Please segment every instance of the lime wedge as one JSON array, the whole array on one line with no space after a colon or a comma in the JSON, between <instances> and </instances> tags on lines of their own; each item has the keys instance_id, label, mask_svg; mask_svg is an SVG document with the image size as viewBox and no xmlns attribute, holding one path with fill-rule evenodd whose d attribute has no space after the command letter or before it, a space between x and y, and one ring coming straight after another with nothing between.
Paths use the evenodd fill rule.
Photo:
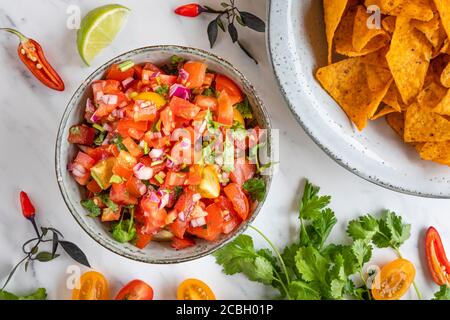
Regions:
<instances>
[{"instance_id":1,"label":"lime wedge","mask_svg":"<svg viewBox=\"0 0 450 320\"><path fill-rule=\"evenodd\" d=\"M84 62L89 65L98 54L104 49L110 45L117 35L126 21L130 11L129 9L120 5L112 4L108 5L102 6L91 11L84 17L77 35L77 44L80 55Z\"/></svg>"}]
</instances>

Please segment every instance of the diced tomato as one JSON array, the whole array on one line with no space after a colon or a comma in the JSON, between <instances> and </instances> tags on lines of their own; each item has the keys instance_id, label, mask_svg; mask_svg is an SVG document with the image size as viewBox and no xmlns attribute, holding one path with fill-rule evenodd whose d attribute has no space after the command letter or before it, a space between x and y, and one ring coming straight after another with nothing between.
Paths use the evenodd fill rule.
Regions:
<instances>
[{"instance_id":1,"label":"diced tomato","mask_svg":"<svg viewBox=\"0 0 450 320\"><path fill-rule=\"evenodd\" d=\"M162 70L154 64L150 63L145 63L144 68L143 66L143 70L149 70L156 73L162 73Z\"/></svg>"},{"instance_id":2,"label":"diced tomato","mask_svg":"<svg viewBox=\"0 0 450 320\"><path fill-rule=\"evenodd\" d=\"M223 233L225 234L229 234L235 230L237 226L239 226L241 222L240 218L234 215L231 215L229 220L223 223Z\"/></svg>"},{"instance_id":3,"label":"diced tomato","mask_svg":"<svg viewBox=\"0 0 450 320\"><path fill-rule=\"evenodd\" d=\"M241 186L248 180L252 178L255 175L256 171L256 166L255 164L247 163L249 162L245 159L241 159L237 161L236 160L234 171L231 172L230 177L231 180Z\"/></svg>"},{"instance_id":4,"label":"diced tomato","mask_svg":"<svg viewBox=\"0 0 450 320\"><path fill-rule=\"evenodd\" d=\"M184 184L186 180L186 173L180 172L174 172L170 171L169 173L168 171L165 181L164 186L169 187L180 186L184 185Z\"/></svg>"},{"instance_id":5,"label":"diced tomato","mask_svg":"<svg viewBox=\"0 0 450 320\"><path fill-rule=\"evenodd\" d=\"M232 106L243 101L244 99L243 94L241 90L232 80L225 76L221 74L217 75L215 81L216 83L215 88L217 92L219 92L226 91L230 98Z\"/></svg>"},{"instance_id":6,"label":"diced tomato","mask_svg":"<svg viewBox=\"0 0 450 320\"><path fill-rule=\"evenodd\" d=\"M148 106L150 107L142 108L138 108L134 110L133 115L133 120L137 122L142 121L149 121L153 122L156 118L157 114L157 108L154 106Z\"/></svg>"},{"instance_id":7,"label":"diced tomato","mask_svg":"<svg viewBox=\"0 0 450 320\"><path fill-rule=\"evenodd\" d=\"M203 63L199 62L190 61L186 63L185 63L183 67L183 68L189 75L186 86L190 89L200 88L203 84L205 81L206 73L207 69L207 65Z\"/></svg>"},{"instance_id":8,"label":"diced tomato","mask_svg":"<svg viewBox=\"0 0 450 320\"><path fill-rule=\"evenodd\" d=\"M166 107L160 114L160 118L163 126L162 131L163 129L164 134L169 135L175 128L174 119L174 115L172 110L169 105L169 107Z\"/></svg>"},{"instance_id":9,"label":"diced tomato","mask_svg":"<svg viewBox=\"0 0 450 320\"><path fill-rule=\"evenodd\" d=\"M74 178L78 184L83 185L81 186L85 186L89 183L90 177L90 176L89 172L86 172L88 173L81 177L78 177L74 176Z\"/></svg>"},{"instance_id":10,"label":"diced tomato","mask_svg":"<svg viewBox=\"0 0 450 320\"><path fill-rule=\"evenodd\" d=\"M183 193L178 200L175 206L175 209L179 212L183 212L186 217L189 217L193 210L195 206L194 198L195 192L188 188Z\"/></svg>"},{"instance_id":11,"label":"diced tomato","mask_svg":"<svg viewBox=\"0 0 450 320\"><path fill-rule=\"evenodd\" d=\"M145 193L147 189L146 185L140 180L133 176L128 179L128 180L126 184L127 190L129 193L131 195L138 198L143 196Z\"/></svg>"},{"instance_id":12,"label":"diced tomato","mask_svg":"<svg viewBox=\"0 0 450 320\"><path fill-rule=\"evenodd\" d=\"M95 137L96 133L94 128L89 127L85 125L75 125L77 126L72 126L69 131L68 143L77 144L89 146L93 144L94 142Z\"/></svg>"},{"instance_id":13,"label":"diced tomato","mask_svg":"<svg viewBox=\"0 0 450 320\"><path fill-rule=\"evenodd\" d=\"M114 94L121 93L121 82L116 80L98 80L94 82L93 82L92 86L93 90L94 100L98 101L99 94L103 95L104 94Z\"/></svg>"},{"instance_id":14,"label":"diced tomato","mask_svg":"<svg viewBox=\"0 0 450 320\"><path fill-rule=\"evenodd\" d=\"M234 212L233 204L231 202L228 198L222 195L221 195L216 199L215 198L214 202L219 205L222 210L225 211Z\"/></svg>"},{"instance_id":15,"label":"diced tomato","mask_svg":"<svg viewBox=\"0 0 450 320\"><path fill-rule=\"evenodd\" d=\"M125 180L126 180L130 179L133 175L133 171L132 168L128 168L116 163L113 168L113 174L119 176Z\"/></svg>"},{"instance_id":16,"label":"diced tomato","mask_svg":"<svg viewBox=\"0 0 450 320\"><path fill-rule=\"evenodd\" d=\"M132 120L123 119L118 122L117 130L122 137L131 137L137 140L141 139L143 135L144 135L148 128L148 121L140 121L136 122Z\"/></svg>"},{"instance_id":17,"label":"diced tomato","mask_svg":"<svg viewBox=\"0 0 450 320\"><path fill-rule=\"evenodd\" d=\"M191 185L198 185L201 183L202 177L203 168L201 165L197 164L190 165L188 177L186 183L186 184Z\"/></svg>"},{"instance_id":18,"label":"diced tomato","mask_svg":"<svg viewBox=\"0 0 450 320\"><path fill-rule=\"evenodd\" d=\"M94 159L85 153L80 151L77 155L74 161L74 162L79 164L88 170L92 168L95 164L96 163L95 159Z\"/></svg>"},{"instance_id":19,"label":"diced tomato","mask_svg":"<svg viewBox=\"0 0 450 320\"><path fill-rule=\"evenodd\" d=\"M109 148L109 146L99 146L101 147L93 148L88 148L86 149L86 153L97 162L101 160L107 159L108 158L112 156L111 152Z\"/></svg>"},{"instance_id":20,"label":"diced tomato","mask_svg":"<svg viewBox=\"0 0 450 320\"><path fill-rule=\"evenodd\" d=\"M134 65L133 70L134 68L134 78L137 80L142 80L142 73L143 67L140 65Z\"/></svg>"},{"instance_id":21,"label":"diced tomato","mask_svg":"<svg viewBox=\"0 0 450 320\"><path fill-rule=\"evenodd\" d=\"M114 211L109 208L105 208L103 211L102 216L101 218L102 222L109 222L116 221L120 220L121 216L121 212L122 208L119 206L117 211Z\"/></svg>"},{"instance_id":22,"label":"diced tomato","mask_svg":"<svg viewBox=\"0 0 450 320\"><path fill-rule=\"evenodd\" d=\"M222 232L223 228L223 222L222 211L221 207L217 204L213 204L205 208L208 214L205 219L206 221L206 226L192 228L191 226L188 230L188 232L200 238L204 239L208 241L215 241L219 237Z\"/></svg>"},{"instance_id":23,"label":"diced tomato","mask_svg":"<svg viewBox=\"0 0 450 320\"><path fill-rule=\"evenodd\" d=\"M169 225L169 228L172 233L177 237L183 239L188 226L186 221L183 221L178 218L173 223Z\"/></svg>"},{"instance_id":24,"label":"diced tomato","mask_svg":"<svg viewBox=\"0 0 450 320\"><path fill-rule=\"evenodd\" d=\"M138 199L130 194L127 190L126 183L121 183L119 184L112 184L111 190L110 193L110 199L115 203L119 205L135 205L138 203Z\"/></svg>"},{"instance_id":25,"label":"diced tomato","mask_svg":"<svg viewBox=\"0 0 450 320\"><path fill-rule=\"evenodd\" d=\"M194 240L187 238L181 239L177 237L172 238L171 247L177 250L182 250L189 247L194 246L195 244Z\"/></svg>"},{"instance_id":26,"label":"diced tomato","mask_svg":"<svg viewBox=\"0 0 450 320\"><path fill-rule=\"evenodd\" d=\"M205 87L210 87L215 79L216 75L212 73L206 73L205 78L203 85Z\"/></svg>"},{"instance_id":27,"label":"diced tomato","mask_svg":"<svg viewBox=\"0 0 450 320\"><path fill-rule=\"evenodd\" d=\"M218 100L214 97L205 96L201 95L198 95L195 99L195 104L201 108L201 109L206 110L208 109L212 111L216 111L218 107Z\"/></svg>"},{"instance_id":28,"label":"diced tomato","mask_svg":"<svg viewBox=\"0 0 450 320\"><path fill-rule=\"evenodd\" d=\"M187 140L183 140L183 141L176 143L173 147L171 151L171 158L174 162L175 164L180 165L184 164L187 165L191 165L193 162L194 152L193 145Z\"/></svg>"},{"instance_id":29,"label":"diced tomato","mask_svg":"<svg viewBox=\"0 0 450 320\"><path fill-rule=\"evenodd\" d=\"M123 81L131 77L134 77L135 69L131 68L125 71L121 71L119 68L119 64L113 64L109 69L106 74L106 79L108 80L112 80Z\"/></svg>"},{"instance_id":30,"label":"diced tomato","mask_svg":"<svg viewBox=\"0 0 450 320\"><path fill-rule=\"evenodd\" d=\"M96 179L92 179L86 186L89 191L95 194L102 192L102 189L95 180Z\"/></svg>"},{"instance_id":31,"label":"diced tomato","mask_svg":"<svg viewBox=\"0 0 450 320\"><path fill-rule=\"evenodd\" d=\"M136 158L132 156L129 152L123 150L122 149L117 157L116 162L117 164L127 168L133 168L137 163L137 162Z\"/></svg>"},{"instance_id":32,"label":"diced tomato","mask_svg":"<svg viewBox=\"0 0 450 320\"><path fill-rule=\"evenodd\" d=\"M233 207L238 214L242 219L242 220L246 220L249 214L250 209L249 204L247 197L244 193L239 185L235 183L231 183L225 187L224 190L225 195L226 195L233 205Z\"/></svg>"},{"instance_id":33,"label":"diced tomato","mask_svg":"<svg viewBox=\"0 0 450 320\"><path fill-rule=\"evenodd\" d=\"M165 75L161 74L158 78L159 78L160 82L162 85L166 85L170 88L173 84L177 83L178 76L169 75Z\"/></svg>"},{"instance_id":34,"label":"diced tomato","mask_svg":"<svg viewBox=\"0 0 450 320\"><path fill-rule=\"evenodd\" d=\"M123 139L123 141L122 141L124 145L128 150L131 155L137 159L143 156L144 154L141 148L137 145L133 139L128 137L128 138Z\"/></svg>"},{"instance_id":35,"label":"diced tomato","mask_svg":"<svg viewBox=\"0 0 450 320\"><path fill-rule=\"evenodd\" d=\"M222 91L219 96L218 101L218 112L217 121L222 124L227 126L231 126L233 123L234 115L234 111L232 103L230 98L226 92L227 91Z\"/></svg>"},{"instance_id":36,"label":"diced tomato","mask_svg":"<svg viewBox=\"0 0 450 320\"><path fill-rule=\"evenodd\" d=\"M147 132L144 137L144 141L147 142L147 143L150 148L154 148L161 149L167 147L169 144L170 146L170 136L165 136L160 138L152 139L152 132Z\"/></svg>"},{"instance_id":37,"label":"diced tomato","mask_svg":"<svg viewBox=\"0 0 450 320\"><path fill-rule=\"evenodd\" d=\"M201 109L197 106L184 99L174 96L171 100L169 105L175 116L177 116L181 117L185 119L192 119L199 113Z\"/></svg>"},{"instance_id":38,"label":"diced tomato","mask_svg":"<svg viewBox=\"0 0 450 320\"><path fill-rule=\"evenodd\" d=\"M143 231L144 228L142 226L137 228L137 236L135 244L139 249L143 249L151 242L153 235L145 234Z\"/></svg>"}]
</instances>

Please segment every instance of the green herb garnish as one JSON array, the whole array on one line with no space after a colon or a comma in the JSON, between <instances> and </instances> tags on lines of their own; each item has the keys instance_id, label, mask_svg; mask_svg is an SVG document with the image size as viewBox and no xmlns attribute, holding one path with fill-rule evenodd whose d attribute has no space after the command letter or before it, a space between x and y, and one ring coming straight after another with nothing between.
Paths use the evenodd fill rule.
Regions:
<instances>
[{"instance_id":1,"label":"green herb garnish","mask_svg":"<svg viewBox=\"0 0 450 320\"><path fill-rule=\"evenodd\" d=\"M253 115L252 110L247 97L246 97L244 101L235 105L235 108L240 112L244 119L253 119Z\"/></svg>"},{"instance_id":2,"label":"green herb garnish","mask_svg":"<svg viewBox=\"0 0 450 320\"><path fill-rule=\"evenodd\" d=\"M247 191L250 194L251 198L258 201L262 201L264 199L266 192L266 185L265 181L261 178L253 178L251 179L246 181L243 185L243 189Z\"/></svg>"},{"instance_id":3,"label":"green herb garnish","mask_svg":"<svg viewBox=\"0 0 450 320\"><path fill-rule=\"evenodd\" d=\"M89 215L87 216L93 217L97 217L101 215L101 210L97 204L95 203L93 199L86 199L88 200L83 200L82 199L81 204L89 213Z\"/></svg>"},{"instance_id":4,"label":"green herb garnish","mask_svg":"<svg viewBox=\"0 0 450 320\"><path fill-rule=\"evenodd\" d=\"M125 61L118 65L118 67L121 72L125 72L129 70L130 69L135 66L135 63L133 61L129 60Z\"/></svg>"},{"instance_id":5,"label":"green herb garnish","mask_svg":"<svg viewBox=\"0 0 450 320\"><path fill-rule=\"evenodd\" d=\"M131 218L127 220L123 220L124 215L122 215L120 222L114 225L112 229L112 235L115 240L121 243L126 243L132 241L136 238L137 233L136 228L134 222L134 214L135 210L134 206L130 208L129 209Z\"/></svg>"}]
</instances>

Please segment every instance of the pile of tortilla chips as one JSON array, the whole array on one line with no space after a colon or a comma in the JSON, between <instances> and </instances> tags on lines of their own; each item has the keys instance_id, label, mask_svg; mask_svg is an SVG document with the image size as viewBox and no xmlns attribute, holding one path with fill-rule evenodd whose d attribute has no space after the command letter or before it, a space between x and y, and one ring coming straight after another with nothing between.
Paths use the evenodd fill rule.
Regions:
<instances>
[{"instance_id":1,"label":"pile of tortilla chips","mask_svg":"<svg viewBox=\"0 0 450 320\"><path fill-rule=\"evenodd\" d=\"M328 66L318 69L316 76L324 88L339 104L359 130L363 130L369 121L385 117L388 123L402 138L405 142L415 147L422 158L450 166L450 0L323 0L328 48ZM332 58L334 53L348 58L333 63Z\"/></svg>"}]
</instances>

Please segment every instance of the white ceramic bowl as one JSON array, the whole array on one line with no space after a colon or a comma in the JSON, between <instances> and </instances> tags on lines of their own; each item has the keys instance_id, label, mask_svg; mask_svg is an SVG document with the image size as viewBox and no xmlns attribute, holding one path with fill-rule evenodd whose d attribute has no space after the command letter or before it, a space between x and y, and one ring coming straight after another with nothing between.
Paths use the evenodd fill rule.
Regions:
<instances>
[{"instance_id":1,"label":"white ceramic bowl","mask_svg":"<svg viewBox=\"0 0 450 320\"><path fill-rule=\"evenodd\" d=\"M314 76L316 68L326 65L327 48L323 18L322 0L271 0L270 10L268 42L272 63L282 91L295 117L310 137L331 157L341 165L360 177L379 185L400 192L420 196L438 198L450 198L450 171L448 167L421 160L415 150L401 141L383 119L370 123L363 132L358 132L338 105L322 88Z\"/></svg>"},{"instance_id":2,"label":"white ceramic bowl","mask_svg":"<svg viewBox=\"0 0 450 320\"><path fill-rule=\"evenodd\" d=\"M69 162L73 160L77 147L66 142L71 125L82 123L86 100L90 93L90 84L95 80L101 79L111 64L127 60L132 60L137 63L151 62L157 65L167 63L172 55L178 55L189 60L205 61L211 70L226 75L237 83L248 97L253 109L254 114L261 128L267 129L270 144L271 138L271 125L264 105L247 79L229 63L219 57L207 52L197 49L175 46L154 46L134 50L119 56L100 67L83 82L71 99L64 114L60 126L56 146L56 171L58 183L63 197L70 212L79 224L93 239L106 248L122 256L138 261L156 264L164 264L177 263L197 259L213 252L235 237L243 232L259 213L264 201L260 202L252 214L253 215L231 234L222 236L219 240L213 243L201 240L196 240L196 246L179 251L170 248L169 244L153 242L146 248L141 250L130 244L122 244L115 241L106 227L97 219L90 218L80 203L84 196L84 191L78 185L66 169ZM272 177L268 174L265 178L269 190Z\"/></svg>"}]
</instances>

